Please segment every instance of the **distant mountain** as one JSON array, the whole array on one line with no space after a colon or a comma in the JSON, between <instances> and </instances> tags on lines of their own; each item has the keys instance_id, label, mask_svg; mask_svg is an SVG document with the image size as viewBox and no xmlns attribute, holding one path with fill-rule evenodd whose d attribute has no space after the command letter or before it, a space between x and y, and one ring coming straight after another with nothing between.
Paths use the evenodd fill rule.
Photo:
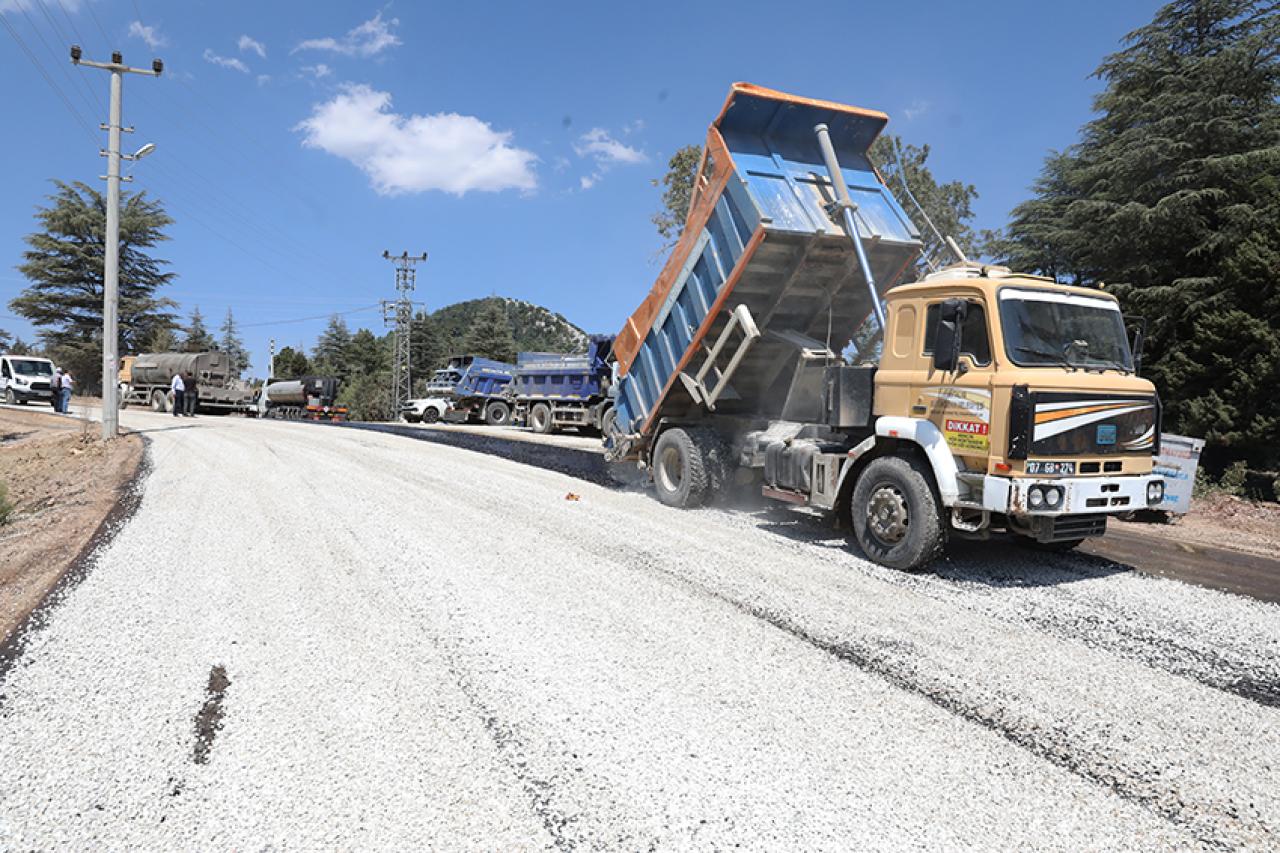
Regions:
<instances>
[{"instance_id":1,"label":"distant mountain","mask_svg":"<svg viewBox=\"0 0 1280 853\"><path fill-rule=\"evenodd\" d=\"M490 297L447 305L431 313L432 325L447 354L459 354L468 331L477 318L492 301L500 303L507 316L519 351L535 351L572 353L585 351L587 344L587 334L564 317L545 308L528 302L502 297Z\"/></svg>"}]
</instances>

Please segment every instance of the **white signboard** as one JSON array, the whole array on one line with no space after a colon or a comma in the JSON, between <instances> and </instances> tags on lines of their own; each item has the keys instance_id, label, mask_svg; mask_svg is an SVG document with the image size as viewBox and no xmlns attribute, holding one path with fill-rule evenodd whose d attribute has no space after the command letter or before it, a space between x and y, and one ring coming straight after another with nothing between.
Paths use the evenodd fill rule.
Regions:
<instances>
[{"instance_id":1,"label":"white signboard","mask_svg":"<svg viewBox=\"0 0 1280 853\"><path fill-rule=\"evenodd\" d=\"M1164 497L1159 509L1176 514L1186 514L1189 510L1200 456L1204 446L1204 440L1167 434L1162 434L1159 454L1154 465L1154 473L1165 477L1165 488Z\"/></svg>"}]
</instances>

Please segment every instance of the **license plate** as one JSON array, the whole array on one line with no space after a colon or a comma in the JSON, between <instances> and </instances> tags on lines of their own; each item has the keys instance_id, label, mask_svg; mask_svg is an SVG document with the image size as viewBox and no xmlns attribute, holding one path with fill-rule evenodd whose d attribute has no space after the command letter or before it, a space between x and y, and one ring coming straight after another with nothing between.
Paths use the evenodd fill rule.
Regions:
<instances>
[{"instance_id":1,"label":"license plate","mask_svg":"<svg viewBox=\"0 0 1280 853\"><path fill-rule=\"evenodd\" d=\"M1075 461L1053 461L1033 460L1026 463L1026 473L1032 475L1059 476L1071 476L1075 474L1076 466Z\"/></svg>"}]
</instances>

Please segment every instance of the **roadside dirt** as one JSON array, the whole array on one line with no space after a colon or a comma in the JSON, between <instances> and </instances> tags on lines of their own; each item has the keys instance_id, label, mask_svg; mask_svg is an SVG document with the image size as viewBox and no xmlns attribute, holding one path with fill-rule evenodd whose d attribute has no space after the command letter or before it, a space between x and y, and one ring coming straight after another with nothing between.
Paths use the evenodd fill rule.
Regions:
<instances>
[{"instance_id":1,"label":"roadside dirt","mask_svg":"<svg viewBox=\"0 0 1280 853\"><path fill-rule=\"evenodd\" d=\"M1139 535L1188 544L1203 545L1272 558L1280 554L1280 504L1255 502L1223 494L1193 498L1191 512L1170 523L1116 522L1114 527Z\"/></svg>"},{"instance_id":2,"label":"roadside dirt","mask_svg":"<svg viewBox=\"0 0 1280 853\"><path fill-rule=\"evenodd\" d=\"M144 454L141 436L127 435L108 446L98 438L96 424L40 411L2 408L0 412L0 481L8 487L8 500L16 506L9 523L0 527L0 645L68 570L117 502L120 488L137 473Z\"/></svg>"}]
</instances>

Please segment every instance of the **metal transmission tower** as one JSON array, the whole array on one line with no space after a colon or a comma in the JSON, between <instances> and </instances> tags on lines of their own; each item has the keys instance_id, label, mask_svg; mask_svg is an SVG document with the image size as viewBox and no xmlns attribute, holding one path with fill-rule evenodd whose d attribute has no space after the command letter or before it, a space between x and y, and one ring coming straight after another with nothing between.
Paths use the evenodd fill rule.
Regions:
<instances>
[{"instance_id":1,"label":"metal transmission tower","mask_svg":"<svg viewBox=\"0 0 1280 853\"><path fill-rule=\"evenodd\" d=\"M394 302L382 300L384 322L394 327L394 355L392 373L392 419L399 418L402 405L412 397L411 371L411 331L413 304L410 295L415 287L416 265L427 260L427 253L423 252L420 256L409 256L406 251L400 256L394 256L385 250L382 256L396 265L396 278L397 298Z\"/></svg>"}]
</instances>

